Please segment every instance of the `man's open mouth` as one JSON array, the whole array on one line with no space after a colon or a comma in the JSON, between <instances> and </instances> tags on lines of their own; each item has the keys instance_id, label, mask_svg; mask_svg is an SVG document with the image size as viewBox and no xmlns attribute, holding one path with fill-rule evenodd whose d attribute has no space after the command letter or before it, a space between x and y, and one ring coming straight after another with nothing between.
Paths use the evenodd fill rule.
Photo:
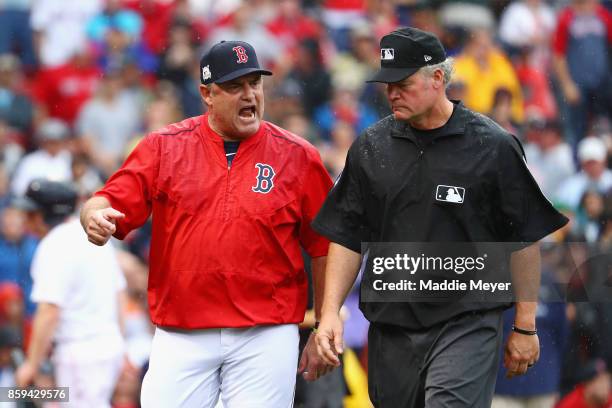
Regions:
<instances>
[{"instance_id":1,"label":"man's open mouth","mask_svg":"<svg viewBox=\"0 0 612 408\"><path fill-rule=\"evenodd\" d=\"M248 106L240 109L239 114L240 118L251 119L255 117L256 110L255 106Z\"/></svg>"}]
</instances>

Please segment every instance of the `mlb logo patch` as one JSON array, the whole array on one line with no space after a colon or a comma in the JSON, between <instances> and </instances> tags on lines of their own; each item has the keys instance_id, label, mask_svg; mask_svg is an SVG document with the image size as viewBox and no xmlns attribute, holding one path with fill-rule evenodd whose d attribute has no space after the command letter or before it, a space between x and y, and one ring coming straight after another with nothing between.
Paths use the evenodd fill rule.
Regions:
<instances>
[{"instance_id":1,"label":"mlb logo patch","mask_svg":"<svg viewBox=\"0 0 612 408\"><path fill-rule=\"evenodd\" d=\"M465 188L461 187L444 185L438 185L436 191L436 199L437 201L453 203L460 204L464 202L465 194Z\"/></svg>"},{"instance_id":2,"label":"mlb logo patch","mask_svg":"<svg viewBox=\"0 0 612 408\"><path fill-rule=\"evenodd\" d=\"M210 69L208 64L207 66L203 67L202 70L202 74L203 80L207 80L211 78L211 74Z\"/></svg>"},{"instance_id":3,"label":"mlb logo patch","mask_svg":"<svg viewBox=\"0 0 612 408\"><path fill-rule=\"evenodd\" d=\"M381 51L381 60L394 60L394 49L390 48L382 48Z\"/></svg>"}]
</instances>

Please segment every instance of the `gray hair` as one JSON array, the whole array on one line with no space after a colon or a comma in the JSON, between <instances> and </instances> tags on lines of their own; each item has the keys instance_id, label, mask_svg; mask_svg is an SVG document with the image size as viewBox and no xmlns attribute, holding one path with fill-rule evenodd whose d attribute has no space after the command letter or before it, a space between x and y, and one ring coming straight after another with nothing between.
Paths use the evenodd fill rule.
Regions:
<instances>
[{"instance_id":1,"label":"gray hair","mask_svg":"<svg viewBox=\"0 0 612 408\"><path fill-rule=\"evenodd\" d=\"M454 70L454 62L453 58L448 58L440 63L432 65L428 65L423 67L419 70L422 74L428 77L433 76L434 72L439 69L443 70L444 78L444 83L445 87L448 86L451 81Z\"/></svg>"}]
</instances>

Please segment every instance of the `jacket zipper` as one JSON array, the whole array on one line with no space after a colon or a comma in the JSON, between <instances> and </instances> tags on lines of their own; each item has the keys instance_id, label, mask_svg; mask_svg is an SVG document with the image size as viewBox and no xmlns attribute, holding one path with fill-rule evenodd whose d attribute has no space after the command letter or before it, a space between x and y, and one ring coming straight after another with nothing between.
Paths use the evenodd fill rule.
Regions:
<instances>
[{"instance_id":1,"label":"jacket zipper","mask_svg":"<svg viewBox=\"0 0 612 408\"><path fill-rule=\"evenodd\" d=\"M230 188L230 183L231 169L235 163L238 155L238 150L233 158L230 166L228 162L227 166L226 185L224 201L223 220L228 222L229 218L230 208L229 204Z\"/></svg>"},{"instance_id":2,"label":"jacket zipper","mask_svg":"<svg viewBox=\"0 0 612 408\"><path fill-rule=\"evenodd\" d=\"M228 205L229 197L230 176L231 170L231 166L228 166L227 168L226 187L225 192L224 203L223 220L226 221L229 219L229 203Z\"/></svg>"}]
</instances>

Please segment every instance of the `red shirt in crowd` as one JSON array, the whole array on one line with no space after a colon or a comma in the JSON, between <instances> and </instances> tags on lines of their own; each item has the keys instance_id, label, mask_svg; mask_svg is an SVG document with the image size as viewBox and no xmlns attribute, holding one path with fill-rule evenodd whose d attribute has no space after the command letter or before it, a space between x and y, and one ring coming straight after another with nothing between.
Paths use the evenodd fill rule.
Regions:
<instances>
[{"instance_id":1,"label":"red shirt in crowd","mask_svg":"<svg viewBox=\"0 0 612 408\"><path fill-rule=\"evenodd\" d=\"M101 77L101 72L95 65L79 66L70 61L68 64L53 68L41 70L35 80L33 88L33 97L46 108L49 115L63 120L70 124L74 122L83 104L91 98L95 91Z\"/></svg>"},{"instance_id":2,"label":"red shirt in crowd","mask_svg":"<svg viewBox=\"0 0 612 408\"><path fill-rule=\"evenodd\" d=\"M574 30L574 35L579 36L584 35L581 31L588 30L597 30L597 28L591 27L586 27L572 26L576 21L576 14L572 7L566 7L559 14L557 27L553 37L553 50L556 55L564 55L566 54L569 41L572 30ZM598 5L595 12L596 16L606 31L607 39L609 44L612 44L612 14L603 5Z\"/></svg>"},{"instance_id":3,"label":"red shirt in crowd","mask_svg":"<svg viewBox=\"0 0 612 408\"><path fill-rule=\"evenodd\" d=\"M364 11L366 7L365 0L325 0L322 6L326 9L331 9L341 11L339 10L347 11L351 10L358 11Z\"/></svg>"},{"instance_id":4,"label":"red shirt in crowd","mask_svg":"<svg viewBox=\"0 0 612 408\"><path fill-rule=\"evenodd\" d=\"M578 385L571 393L566 396L557 404L555 408L595 408L586 402L584 394L584 385ZM596 408L612 408L612 396L610 396L607 403Z\"/></svg>"},{"instance_id":5,"label":"red shirt in crowd","mask_svg":"<svg viewBox=\"0 0 612 408\"><path fill-rule=\"evenodd\" d=\"M281 41L287 49L292 50L296 47L301 40L308 38L320 38L321 28L316 21L304 15L298 16L295 20L285 18L279 15L265 25L268 31Z\"/></svg>"},{"instance_id":6,"label":"red shirt in crowd","mask_svg":"<svg viewBox=\"0 0 612 408\"><path fill-rule=\"evenodd\" d=\"M114 208L124 213L126 217L118 221L115 236L121 240L131 230L143 224L152 212L152 234L148 296L152 320L157 325L187 329L241 327L265 324L297 323L303 321L307 300L307 286L300 246L313 258L327 255L328 241L314 232L310 224L323 202L332 184L316 149L306 141L268 122L263 122L258 132L241 143L230 169L226 159L223 141L208 125L207 116L198 116L170 126L145 137L97 195L106 197Z\"/></svg>"},{"instance_id":7,"label":"red shirt in crowd","mask_svg":"<svg viewBox=\"0 0 612 408\"><path fill-rule=\"evenodd\" d=\"M526 63L522 63L515 66L516 73L523 89L524 105L525 112L536 111L541 114L544 118L553 119L557 116L557 109L554 97L548 83L548 79L545 73L534 67Z\"/></svg>"}]
</instances>

